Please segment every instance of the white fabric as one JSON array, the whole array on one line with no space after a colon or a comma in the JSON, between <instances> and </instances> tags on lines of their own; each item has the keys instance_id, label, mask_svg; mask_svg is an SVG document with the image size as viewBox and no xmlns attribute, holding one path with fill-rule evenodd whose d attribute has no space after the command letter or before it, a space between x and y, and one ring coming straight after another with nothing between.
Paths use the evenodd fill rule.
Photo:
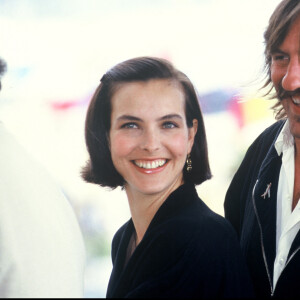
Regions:
<instances>
[{"instance_id":1,"label":"white fabric","mask_svg":"<svg viewBox=\"0 0 300 300\"><path fill-rule=\"evenodd\" d=\"M296 235L300 228L300 200L294 210L292 212L292 204L294 185L295 157L294 159L294 139L289 130L289 124L288 119L276 141L275 145L278 155L282 155L282 164L280 172L277 196L277 220L276 243L276 258L274 264L273 286L275 287L279 277L286 264L289 251L292 243Z\"/></svg>"},{"instance_id":2,"label":"white fabric","mask_svg":"<svg viewBox=\"0 0 300 300\"><path fill-rule=\"evenodd\" d=\"M53 182L49 175L33 160L6 130L0 121L0 298L20 298L83 297L83 284L85 260L85 251L82 237L79 226L74 213L69 203L60 190Z\"/></svg>"}]
</instances>

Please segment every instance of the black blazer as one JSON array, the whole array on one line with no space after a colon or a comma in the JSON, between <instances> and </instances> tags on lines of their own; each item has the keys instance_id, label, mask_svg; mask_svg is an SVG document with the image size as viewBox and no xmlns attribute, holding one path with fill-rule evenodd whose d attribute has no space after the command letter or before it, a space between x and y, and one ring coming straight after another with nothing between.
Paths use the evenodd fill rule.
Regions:
<instances>
[{"instance_id":1,"label":"black blazer","mask_svg":"<svg viewBox=\"0 0 300 300\"><path fill-rule=\"evenodd\" d=\"M276 252L276 215L278 182L282 162L281 157L277 154L274 144L284 124L284 121L278 121L263 132L254 142L249 148L241 165L235 175L227 192L224 205L225 209L225 216L232 224L238 233L242 250L246 258L256 294L259 297L268 298L272 296L279 297L291 297L300 298L300 231L294 241L290 250L286 265L278 280L275 290L273 284L273 271ZM267 187L271 182L270 192L265 194Z\"/></svg>"},{"instance_id":2,"label":"black blazer","mask_svg":"<svg viewBox=\"0 0 300 300\"><path fill-rule=\"evenodd\" d=\"M107 297L172 298L245 297L252 296L252 290L245 263L242 257L236 234L229 223L222 217L211 211L199 198L193 184L184 184L171 194L157 212L149 226L142 240L125 266L124 265L127 247L134 228L132 220L123 225L114 236L112 244L112 254L113 268L107 292Z\"/></svg>"}]
</instances>

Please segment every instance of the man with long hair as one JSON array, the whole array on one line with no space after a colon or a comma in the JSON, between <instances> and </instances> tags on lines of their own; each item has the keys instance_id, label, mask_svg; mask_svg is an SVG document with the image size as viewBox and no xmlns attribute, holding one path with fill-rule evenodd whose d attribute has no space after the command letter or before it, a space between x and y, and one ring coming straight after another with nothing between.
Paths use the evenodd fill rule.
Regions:
<instances>
[{"instance_id":1,"label":"man with long hair","mask_svg":"<svg viewBox=\"0 0 300 300\"><path fill-rule=\"evenodd\" d=\"M233 225L238 233L242 249L246 258L257 297L287 297L300 298L300 292L299 286L300 280L300 156L300 0L283 0L277 7L270 18L269 23L264 35L265 43L265 59L266 81L264 87L268 88L268 94L273 98L277 98L278 102L274 106L277 122L265 130L254 142L248 150L242 163L234 177L226 195L225 204L225 216Z\"/></svg>"}]
</instances>

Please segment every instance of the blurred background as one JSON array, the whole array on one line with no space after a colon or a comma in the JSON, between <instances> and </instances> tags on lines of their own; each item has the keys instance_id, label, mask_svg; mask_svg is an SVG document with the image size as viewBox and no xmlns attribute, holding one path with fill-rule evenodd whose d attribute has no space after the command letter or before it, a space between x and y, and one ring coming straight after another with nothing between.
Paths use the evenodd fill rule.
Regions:
<instances>
[{"instance_id":1,"label":"blurred background","mask_svg":"<svg viewBox=\"0 0 300 300\"><path fill-rule=\"evenodd\" d=\"M271 14L280 0L109 0L0 0L0 56L7 62L8 70L2 81L2 90L0 96L0 119L41 164L45 166L66 194L76 213L84 236L87 252L87 264L85 280L85 298L104 297L111 269L110 244L114 233L130 217L125 193L118 189L111 191L83 182L80 177L80 170L87 158L84 137L84 119L89 101L103 74L112 66L124 60L138 56L150 55L169 59L192 80L197 90L204 117L207 132L210 162L214 177L197 188L199 195L213 210L222 215L224 197L230 181L250 143L267 126L275 122L271 108L275 101L263 99L263 93L258 91L263 82L262 69L264 60L263 34Z\"/></svg>"}]
</instances>

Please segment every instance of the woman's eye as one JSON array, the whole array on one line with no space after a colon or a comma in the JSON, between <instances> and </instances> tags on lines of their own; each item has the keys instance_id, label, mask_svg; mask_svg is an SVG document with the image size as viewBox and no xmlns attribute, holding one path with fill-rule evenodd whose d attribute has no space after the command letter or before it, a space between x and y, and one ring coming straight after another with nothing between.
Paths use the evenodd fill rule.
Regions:
<instances>
[{"instance_id":1,"label":"woman's eye","mask_svg":"<svg viewBox=\"0 0 300 300\"><path fill-rule=\"evenodd\" d=\"M123 124L121 127L121 128L130 129L134 129L138 128L138 125L135 123L125 123L127 124Z\"/></svg>"},{"instance_id":2,"label":"woman's eye","mask_svg":"<svg viewBox=\"0 0 300 300\"><path fill-rule=\"evenodd\" d=\"M163 123L163 128L170 129L179 127L175 124L176 123L171 122L167 122Z\"/></svg>"}]
</instances>

